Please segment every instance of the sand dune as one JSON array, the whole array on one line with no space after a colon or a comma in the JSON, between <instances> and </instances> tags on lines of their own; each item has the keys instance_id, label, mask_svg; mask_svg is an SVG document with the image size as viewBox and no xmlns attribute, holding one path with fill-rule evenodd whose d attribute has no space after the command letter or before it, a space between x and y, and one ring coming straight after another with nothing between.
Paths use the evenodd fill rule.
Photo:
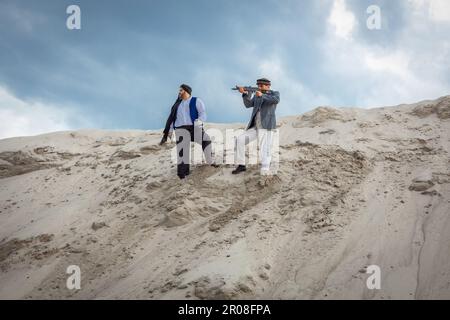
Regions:
<instances>
[{"instance_id":1,"label":"sand dune","mask_svg":"<svg viewBox=\"0 0 450 320\"><path fill-rule=\"evenodd\" d=\"M158 146L161 132L82 130L0 140L0 298L43 299L79 298L84 299L335 299L450 299L450 95L434 101L371 109L320 107L300 116L285 117L279 120L280 138L280 159L278 177L265 187L259 184L258 166L251 166L244 175L231 176L231 167L199 166L181 183L176 176L170 153L174 145ZM66 269L70 264L81 267L81 290L68 290ZM369 290L366 285L368 265L379 265L381 272L381 290ZM242 124L224 125L208 124L221 129L240 128Z\"/></svg>"}]
</instances>

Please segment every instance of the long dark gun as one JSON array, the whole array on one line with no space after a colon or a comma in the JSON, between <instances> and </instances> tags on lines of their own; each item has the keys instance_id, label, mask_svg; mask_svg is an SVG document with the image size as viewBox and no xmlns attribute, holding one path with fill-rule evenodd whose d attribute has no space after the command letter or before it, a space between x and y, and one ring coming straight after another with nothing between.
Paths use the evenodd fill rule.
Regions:
<instances>
[{"instance_id":1,"label":"long dark gun","mask_svg":"<svg viewBox=\"0 0 450 320\"><path fill-rule=\"evenodd\" d=\"M253 93L257 91L262 91L260 92L270 94L274 91L270 90L263 90L257 87L245 86L241 88L245 89L244 90L244 91L248 91L249 93ZM239 90L239 86L236 85L232 90Z\"/></svg>"}]
</instances>

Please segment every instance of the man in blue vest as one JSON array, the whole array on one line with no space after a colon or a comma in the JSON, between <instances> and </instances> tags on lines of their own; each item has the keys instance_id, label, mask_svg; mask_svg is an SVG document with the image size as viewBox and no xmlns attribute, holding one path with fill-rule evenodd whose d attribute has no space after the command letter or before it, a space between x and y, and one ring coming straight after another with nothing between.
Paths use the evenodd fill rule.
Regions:
<instances>
[{"instance_id":1,"label":"man in blue vest","mask_svg":"<svg viewBox=\"0 0 450 320\"><path fill-rule=\"evenodd\" d=\"M172 107L171 112L166 122L166 124L160 144L165 144L169 135L174 128L177 144L177 174L180 179L183 179L190 174L190 142L195 142L201 144L205 157L206 162L212 166L219 167L212 160L211 142L209 136L204 132L203 123L206 119L206 115L205 106L202 100L196 97L191 97L192 91L190 85L182 84L179 89L178 99Z\"/></svg>"}]
</instances>

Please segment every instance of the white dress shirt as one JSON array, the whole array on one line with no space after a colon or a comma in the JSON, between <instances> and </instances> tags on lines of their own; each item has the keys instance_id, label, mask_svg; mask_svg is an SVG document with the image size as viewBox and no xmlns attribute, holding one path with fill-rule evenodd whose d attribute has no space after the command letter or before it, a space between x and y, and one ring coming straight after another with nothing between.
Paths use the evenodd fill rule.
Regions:
<instances>
[{"instance_id":1,"label":"white dress shirt","mask_svg":"<svg viewBox=\"0 0 450 320\"><path fill-rule=\"evenodd\" d=\"M191 97L186 100L182 100L178 108L176 120L174 126L177 127L189 125L193 125L190 114L190 110L189 105L192 98L193 97ZM198 113L198 119L203 122L207 121L206 120L206 115L205 106L203 102L200 98L196 98L196 105Z\"/></svg>"}]
</instances>

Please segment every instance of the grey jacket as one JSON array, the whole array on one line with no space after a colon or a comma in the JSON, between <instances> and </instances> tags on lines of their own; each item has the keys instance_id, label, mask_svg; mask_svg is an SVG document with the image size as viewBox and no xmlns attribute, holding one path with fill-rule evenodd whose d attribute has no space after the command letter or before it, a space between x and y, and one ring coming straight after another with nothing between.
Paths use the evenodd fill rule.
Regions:
<instances>
[{"instance_id":1,"label":"grey jacket","mask_svg":"<svg viewBox=\"0 0 450 320\"><path fill-rule=\"evenodd\" d=\"M258 111L260 111L262 128L270 130L276 128L276 118L275 111L276 107L280 100L280 95L278 91L274 91L270 93L264 94L260 97L256 97L256 95L251 96L251 94L242 94L244 104L246 108L254 108L249 122L246 129L247 130L255 125L255 117Z\"/></svg>"}]
</instances>

